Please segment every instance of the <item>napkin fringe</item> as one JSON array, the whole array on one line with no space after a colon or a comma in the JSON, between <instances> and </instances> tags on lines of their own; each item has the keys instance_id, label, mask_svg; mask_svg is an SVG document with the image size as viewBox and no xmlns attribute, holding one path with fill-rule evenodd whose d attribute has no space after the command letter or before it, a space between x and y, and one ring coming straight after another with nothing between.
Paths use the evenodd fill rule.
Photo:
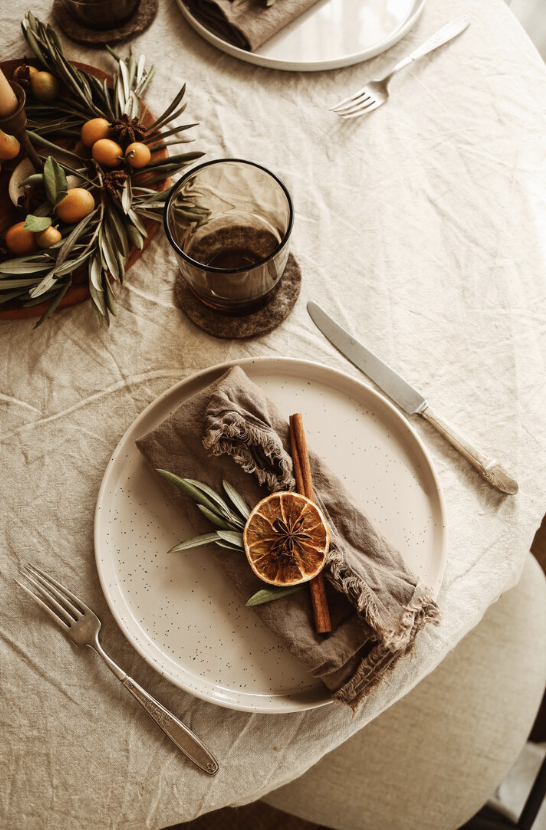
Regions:
<instances>
[{"instance_id":1,"label":"napkin fringe","mask_svg":"<svg viewBox=\"0 0 546 830\"><path fill-rule=\"evenodd\" d=\"M439 624L441 615L437 605L423 586L417 586L416 592L421 593L418 598L407 605L404 617L404 625L407 629L405 644L401 647L395 648L378 643L370 651L361 661L350 679L336 692L331 696L336 700L349 706L355 713L363 701L375 690L396 667L399 660L413 653L417 635L422 628L430 621L434 626ZM396 637L392 642L397 643Z\"/></svg>"},{"instance_id":2,"label":"napkin fringe","mask_svg":"<svg viewBox=\"0 0 546 830\"><path fill-rule=\"evenodd\" d=\"M430 590L419 583L412 600L406 607L401 626L404 630L390 640L388 645L378 642L362 660L351 677L333 696L334 700L347 704L355 712L363 701L377 688L394 669L400 659L413 653L418 632L429 622L438 626L441 616L437 604L431 599Z\"/></svg>"},{"instance_id":3,"label":"napkin fringe","mask_svg":"<svg viewBox=\"0 0 546 830\"><path fill-rule=\"evenodd\" d=\"M374 631L380 644L389 651L397 651L406 647L415 637L417 633L428 621L438 625L441 616L441 612L432 597L430 589L422 583L418 583L410 601L406 606L396 628L386 624L381 611L370 588L364 580L346 567L346 561L340 550L335 547L329 551L328 568L325 575L336 589L350 598L358 612Z\"/></svg>"},{"instance_id":4,"label":"napkin fringe","mask_svg":"<svg viewBox=\"0 0 546 830\"><path fill-rule=\"evenodd\" d=\"M284 453L276 435L270 435L262 428L247 424L242 417L238 416L234 422L224 424L220 427L212 427L206 431L203 441L204 448L214 456L229 455L246 473L255 474L260 485L265 485L270 492L295 489L295 481L292 475L290 458ZM277 470L266 469L259 465L251 450L251 446L257 446L261 448L269 461L276 466Z\"/></svg>"},{"instance_id":5,"label":"napkin fringe","mask_svg":"<svg viewBox=\"0 0 546 830\"><path fill-rule=\"evenodd\" d=\"M401 656L407 652L394 652L378 644L370 652L361 662L349 681L333 694L333 700L346 704L355 712L363 701L380 685L388 674L393 670Z\"/></svg>"},{"instance_id":6,"label":"napkin fringe","mask_svg":"<svg viewBox=\"0 0 546 830\"><path fill-rule=\"evenodd\" d=\"M441 618L441 613L439 607L432 597L431 589L422 583L418 583L411 601L406 607L400 623L400 634L398 638L393 631L392 638L388 642L389 649L402 649L407 641L411 647L419 631L428 623L439 625Z\"/></svg>"}]
</instances>

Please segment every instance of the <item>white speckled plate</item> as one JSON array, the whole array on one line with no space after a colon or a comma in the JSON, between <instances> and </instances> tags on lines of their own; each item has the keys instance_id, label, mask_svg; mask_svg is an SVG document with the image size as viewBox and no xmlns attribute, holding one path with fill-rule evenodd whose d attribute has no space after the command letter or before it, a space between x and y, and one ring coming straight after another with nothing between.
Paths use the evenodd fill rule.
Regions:
<instances>
[{"instance_id":1,"label":"white speckled plate","mask_svg":"<svg viewBox=\"0 0 546 830\"><path fill-rule=\"evenodd\" d=\"M213 559L204 548L168 555L167 550L193 532L160 488L135 445L135 440L157 426L185 401L237 362L288 416L301 410L309 442L340 477L384 533L401 549L409 567L438 592L445 565L446 537L443 499L432 464L423 444L403 416L383 397L355 378L320 364L288 358L242 359L207 369L172 387L144 410L124 435L107 466L98 498L95 519L95 547L98 572L107 601L121 629L140 654L164 677L196 696L232 709L274 713L297 711L327 704L331 699L323 685L305 673L253 613L234 596Z\"/></svg>"},{"instance_id":2,"label":"white speckled plate","mask_svg":"<svg viewBox=\"0 0 546 830\"><path fill-rule=\"evenodd\" d=\"M221 50L243 61L265 67L291 71L314 71L344 67L369 59L388 49L400 40L413 26L423 10L425 0L346 0L319 0L311 7L256 50L252 52L234 46L210 30L195 18L183 0L177 0L180 11L193 28L206 40Z\"/></svg>"}]
</instances>

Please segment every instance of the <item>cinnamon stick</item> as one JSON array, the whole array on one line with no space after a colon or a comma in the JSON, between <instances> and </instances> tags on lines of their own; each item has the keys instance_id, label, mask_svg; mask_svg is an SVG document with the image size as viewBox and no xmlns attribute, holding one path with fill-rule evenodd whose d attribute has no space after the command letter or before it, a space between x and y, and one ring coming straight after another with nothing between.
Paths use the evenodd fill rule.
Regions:
<instances>
[{"instance_id":1,"label":"cinnamon stick","mask_svg":"<svg viewBox=\"0 0 546 830\"><path fill-rule=\"evenodd\" d=\"M312 478L302 417L300 412L290 416L290 441L297 491L300 495L304 495L312 501L315 502ZM310 588L316 633L328 633L332 630L324 583L323 574L321 572L309 582Z\"/></svg>"}]
</instances>

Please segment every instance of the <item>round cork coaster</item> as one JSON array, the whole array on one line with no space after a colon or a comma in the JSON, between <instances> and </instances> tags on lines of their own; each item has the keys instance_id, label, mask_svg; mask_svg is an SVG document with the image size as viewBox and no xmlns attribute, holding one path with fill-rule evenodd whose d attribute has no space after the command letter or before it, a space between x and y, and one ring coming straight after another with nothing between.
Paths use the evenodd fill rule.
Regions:
<instances>
[{"instance_id":1,"label":"round cork coaster","mask_svg":"<svg viewBox=\"0 0 546 830\"><path fill-rule=\"evenodd\" d=\"M301 285L301 270L293 255L289 254L287 264L281 280L273 290L271 299L266 307L245 316L235 317L224 315L209 308L198 299L189 287L182 275L178 273L175 284L175 292L179 306L197 326L215 337L229 339L245 339L271 332L289 316L299 296Z\"/></svg>"},{"instance_id":2,"label":"round cork coaster","mask_svg":"<svg viewBox=\"0 0 546 830\"><path fill-rule=\"evenodd\" d=\"M140 2L139 6L133 17L126 23L118 28L106 30L96 30L86 27L72 18L64 6L61 0L54 0L53 7L53 13L55 20L67 36L73 41L91 46L102 47L106 44L119 42L131 39L139 35L150 27L154 20L158 10L159 0L146 0L146 2Z\"/></svg>"}]
</instances>

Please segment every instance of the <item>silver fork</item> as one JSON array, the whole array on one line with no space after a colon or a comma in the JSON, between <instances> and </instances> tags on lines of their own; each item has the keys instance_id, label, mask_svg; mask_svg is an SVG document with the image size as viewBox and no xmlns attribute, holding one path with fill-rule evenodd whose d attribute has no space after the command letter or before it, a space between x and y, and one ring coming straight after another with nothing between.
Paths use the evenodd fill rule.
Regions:
<instances>
[{"instance_id":1,"label":"silver fork","mask_svg":"<svg viewBox=\"0 0 546 830\"><path fill-rule=\"evenodd\" d=\"M39 568L27 563L21 570L33 588L31 589L17 579L16 581L37 604L41 606L78 647L88 646L98 653L112 672L132 694L181 752L203 771L213 776L219 770L218 762L198 737L115 664L102 648L97 638L102 624L93 611L77 596Z\"/></svg>"},{"instance_id":2,"label":"silver fork","mask_svg":"<svg viewBox=\"0 0 546 830\"><path fill-rule=\"evenodd\" d=\"M341 101L329 109L344 118L355 118L372 111L386 102L389 96L388 85L393 76L401 69L451 40L466 29L470 23L470 19L467 15L446 25L408 56L397 64L388 75L381 79L372 80L353 95Z\"/></svg>"}]
</instances>

